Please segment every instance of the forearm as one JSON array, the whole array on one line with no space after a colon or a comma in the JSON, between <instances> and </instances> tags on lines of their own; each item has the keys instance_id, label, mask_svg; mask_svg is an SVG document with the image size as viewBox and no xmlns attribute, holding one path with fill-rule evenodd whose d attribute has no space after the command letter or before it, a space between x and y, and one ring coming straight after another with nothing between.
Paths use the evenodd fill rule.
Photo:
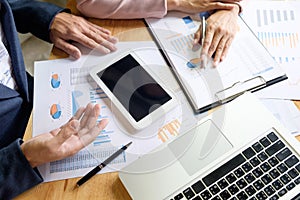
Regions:
<instances>
[{"instance_id":1,"label":"forearm","mask_svg":"<svg viewBox=\"0 0 300 200\"><path fill-rule=\"evenodd\" d=\"M177 0L166 0L167 2L167 9L168 11L177 10L179 9L179 1Z\"/></svg>"},{"instance_id":2,"label":"forearm","mask_svg":"<svg viewBox=\"0 0 300 200\"><path fill-rule=\"evenodd\" d=\"M50 41L49 36L49 29L52 21L55 15L65 9L49 3L40 2L33 0L8 0L13 12L14 18L17 28L20 33L26 33L30 32L39 38L49 42Z\"/></svg>"},{"instance_id":3,"label":"forearm","mask_svg":"<svg viewBox=\"0 0 300 200\"><path fill-rule=\"evenodd\" d=\"M122 19L143 18L151 17L162 18L167 12L167 7L166 0L77 0L77 9L84 15L89 17L102 18L113 18L117 19L124 18Z\"/></svg>"},{"instance_id":4,"label":"forearm","mask_svg":"<svg viewBox=\"0 0 300 200\"><path fill-rule=\"evenodd\" d=\"M19 139L14 142L8 146L0 150L0 186L1 184L0 191L0 199L10 199L25 191L38 184L42 182L43 180L41 176L37 170L32 168L29 163L26 159L21 150L20 147L21 140Z\"/></svg>"},{"instance_id":5,"label":"forearm","mask_svg":"<svg viewBox=\"0 0 300 200\"><path fill-rule=\"evenodd\" d=\"M222 0L218 1L212 0L166 0L167 2L167 10L170 11L179 11L194 14L202 12L213 12L217 10L229 10L233 9L235 5L239 5L241 9L240 4L241 0Z\"/></svg>"}]
</instances>

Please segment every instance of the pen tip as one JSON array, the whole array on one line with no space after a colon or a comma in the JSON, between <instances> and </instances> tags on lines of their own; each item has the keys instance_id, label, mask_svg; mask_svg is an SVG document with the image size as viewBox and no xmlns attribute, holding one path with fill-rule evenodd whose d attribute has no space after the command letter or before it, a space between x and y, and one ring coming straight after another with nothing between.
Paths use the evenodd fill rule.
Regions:
<instances>
[{"instance_id":1,"label":"pen tip","mask_svg":"<svg viewBox=\"0 0 300 200\"><path fill-rule=\"evenodd\" d=\"M80 185L76 184L73 189L73 190L77 190L75 189L79 188L79 186Z\"/></svg>"},{"instance_id":2,"label":"pen tip","mask_svg":"<svg viewBox=\"0 0 300 200\"><path fill-rule=\"evenodd\" d=\"M131 145L132 143L132 141L130 142L126 145L125 146L127 147Z\"/></svg>"}]
</instances>

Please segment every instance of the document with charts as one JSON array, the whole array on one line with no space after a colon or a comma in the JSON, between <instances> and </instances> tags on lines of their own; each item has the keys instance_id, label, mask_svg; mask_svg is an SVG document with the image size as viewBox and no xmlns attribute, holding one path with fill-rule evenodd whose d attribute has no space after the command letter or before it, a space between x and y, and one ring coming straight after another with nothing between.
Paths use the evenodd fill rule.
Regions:
<instances>
[{"instance_id":1,"label":"document with charts","mask_svg":"<svg viewBox=\"0 0 300 200\"><path fill-rule=\"evenodd\" d=\"M45 181L50 181L76 177L84 175L97 165L103 161L123 145L124 145L132 140L133 144L99 173L103 173L117 171L144 154L161 144L176 137L176 136L196 123L193 113L187 102L179 99L185 98L175 80L168 78L172 75L158 51L153 42L119 42L117 45L119 51L103 56L94 52L84 55L79 60L63 59L35 62L35 73L33 123L33 136L48 132L61 126L69 120L80 106L84 106L90 103L101 105L101 114L98 120L105 118L110 120L108 125L91 144L75 155L65 159L49 163L39 166L39 170ZM127 130L126 125L119 121L111 104L105 93L97 85L89 75L89 70L106 59L111 59L118 54L129 49L135 50L142 59L153 67L153 71L167 84L174 93L179 103L176 107L145 129L134 133ZM185 110L186 116L181 112Z\"/></svg>"},{"instance_id":2,"label":"document with charts","mask_svg":"<svg viewBox=\"0 0 300 200\"><path fill-rule=\"evenodd\" d=\"M161 19L150 18L146 19L149 28L161 50L161 52L172 69L177 79L193 107L195 112L199 113L204 112L212 108L231 100L245 91L255 91L283 80L287 78L284 72L240 17L239 18L239 30L230 48L227 56L223 62L219 64L217 68L208 67L204 68L196 67L191 67L192 61L200 57L200 44L198 48L192 45L194 34L198 28L201 22L200 18L200 14L192 15L176 12L170 12L167 16Z\"/></svg>"},{"instance_id":3,"label":"document with charts","mask_svg":"<svg viewBox=\"0 0 300 200\"><path fill-rule=\"evenodd\" d=\"M276 84L276 87L270 87L261 94L259 94L259 98L285 99L300 100L300 72L299 68L300 62L300 25L299 27L300 19L300 1L248 1L245 5L243 10L242 17L252 30L257 37L270 53L273 57L282 67L289 79L283 84Z\"/></svg>"},{"instance_id":4,"label":"document with charts","mask_svg":"<svg viewBox=\"0 0 300 200\"><path fill-rule=\"evenodd\" d=\"M245 9L243 10L242 17L252 30L257 37L264 45L268 50L276 61L280 64L291 64L296 63L299 65L300 61L300 57L299 53L300 49L300 29L299 25L300 21L300 1L248 1L245 6Z\"/></svg>"}]
</instances>

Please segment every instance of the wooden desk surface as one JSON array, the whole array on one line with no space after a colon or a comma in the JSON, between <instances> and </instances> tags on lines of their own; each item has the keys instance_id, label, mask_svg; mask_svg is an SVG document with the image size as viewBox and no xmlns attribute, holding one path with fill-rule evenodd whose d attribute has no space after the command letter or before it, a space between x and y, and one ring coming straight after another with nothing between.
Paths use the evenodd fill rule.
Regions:
<instances>
[{"instance_id":1,"label":"wooden desk surface","mask_svg":"<svg viewBox=\"0 0 300 200\"><path fill-rule=\"evenodd\" d=\"M73 190L74 187L79 178L70 179L51 182L41 184L27 191L15 198L17 200L33 200L37 199L50 200L58 200L62 199L67 200L97 199L106 200L106 199L113 200L126 200L130 198L126 190L123 186L119 178L117 173L107 173L105 174L97 175L91 179L88 183L83 185L75 190ZM122 41L151 40L151 38L145 27L143 20L105 20L91 19L88 20L111 31L113 35L118 36L119 40ZM54 47L49 58L51 59L55 59L67 57L65 53ZM75 0L68 0L67 7L70 8L73 14L80 15L80 14L76 8L76 4ZM31 137L32 133L32 118L31 118L27 127L26 133L24 138L25 140ZM300 101L294 103L300 109ZM134 34L130 34L130 30L132 30L135 29ZM139 37L136 37L137 30L139 33ZM128 34L121 34L125 32ZM300 142L300 135L298 139Z\"/></svg>"}]
</instances>

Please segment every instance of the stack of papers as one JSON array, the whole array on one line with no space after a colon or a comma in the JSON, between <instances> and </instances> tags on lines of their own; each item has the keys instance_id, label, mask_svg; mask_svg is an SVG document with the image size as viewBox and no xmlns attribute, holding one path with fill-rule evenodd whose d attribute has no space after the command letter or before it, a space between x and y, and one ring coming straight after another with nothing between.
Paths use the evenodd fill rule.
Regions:
<instances>
[{"instance_id":1,"label":"stack of papers","mask_svg":"<svg viewBox=\"0 0 300 200\"><path fill-rule=\"evenodd\" d=\"M281 66L288 77L288 79L282 83L270 87L256 93L257 96L261 98L264 103L269 109L290 131L294 135L300 139L300 108L295 105L297 103L287 100L300 100L300 48L300 15L300 1L247 1L245 5L242 17L253 31L261 42L267 49L273 57Z\"/></svg>"},{"instance_id":2,"label":"stack of papers","mask_svg":"<svg viewBox=\"0 0 300 200\"><path fill-rule=\"evenodd\" d=\"M259 93L259 97L263 98L282 99L300 100L300 72L299 68L300 62L300 18L299 14L300 12L300 1L248 1L245 6L242 17L253 31L256 36L267 49L276 61L279 63L286 73L288 79L285 84L275 85L272 87Z\"/></svg>"}]
</instances>

